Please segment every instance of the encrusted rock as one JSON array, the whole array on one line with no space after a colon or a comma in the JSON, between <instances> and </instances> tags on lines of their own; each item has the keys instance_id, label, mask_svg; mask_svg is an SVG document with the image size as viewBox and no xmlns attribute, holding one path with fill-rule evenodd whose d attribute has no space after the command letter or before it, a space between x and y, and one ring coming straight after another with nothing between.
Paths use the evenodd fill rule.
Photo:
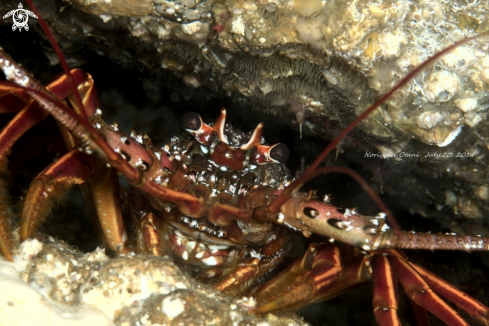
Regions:
<instances>
[{"instance_id":1,"label":"encrusted rock","mask_svg":"<svg viewBox=\"0 0 489 326\"><path fill-rule=\"evenodd\" d=\"M37 324L41 321L51 326L60 325L183 325L200 325L207 324L228 326L245 324L250 325L306 325L294 316L251 315L234 299L215 292L188 277L166 257L142 256L124 256L109 259L101 249L85 254L50 236L42 236L41 239L29 239L23 242L19 248L13 265L0 256L0 283L2 287L2 294L0 298L0 310L3 320L7 320L13 324Z\"/></svg>"},{"instance_id":2,"label":"encrusted rock","mask_svg":"<svg viewBox=\"0 0 489 326\"><path fill-rule=\"evenodd\" d=\"M371 104L375 98L386 92L411 70L438 51L458 40L488 30L485 4L477 3L463 7L451 2L426 2L414 4L408 1L389 2L299 1L132 1L128 0L106 1L73 0L69 3L89 15L77 15L72 8L63 8L72 18L72 36L64 36L67 25L60 21L52 21L63 36L69 38L78 37L94 45L103 53L121 61L136 61L151 69L168 69L185 79L192 75L205 82L188 84L197 87L204 85L213 90L220 89L230 94L238 94L274 114L289 113L288 97L300 103L309 112L303 122L305 128L316 134L324 134L324 127L312 122L318 117L339 121L344 125ZM427 144L443 147L451 143L460 132L462 127L475 128L487 115L488 105L484 104L488 97L489 65L487 46L482 40L476 40L454 50L391 97L387 104L361 124L360 129L374 140L386 142L415 138ZM115 46L119 47L116 35L105 32L122 28L130 35L146 44L145 49L135 49L133 42L126 43L126 51L110 51ZM453 118L427 128L418 123L423 115L436 113Z\"/></svg>"}]
</instances>

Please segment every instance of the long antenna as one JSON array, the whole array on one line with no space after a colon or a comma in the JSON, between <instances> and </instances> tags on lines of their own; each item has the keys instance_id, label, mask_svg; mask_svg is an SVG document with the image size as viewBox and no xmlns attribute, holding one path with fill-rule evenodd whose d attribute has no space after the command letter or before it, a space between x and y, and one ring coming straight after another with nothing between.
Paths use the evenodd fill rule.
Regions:
<instances>
[{"instance_id":1,"label":"long antenna","mask_svg":"<svg viewBox=\"0 0 489 326\"><path fill-rule=\"evenodd\" d=\"M38 21L49 40L59 59L65 73L70 83L75 97L77 102L80 108L84 107L80 96L77 89L77 85L74 82L70 69L62 52L59 46L54 38L52 33L46 23L36 6L33 4L32 0L26 0L27 3L32 10L36 15L38 17ZM87 118L85 110L81 110L81 114L86 120Z\"/></svg>"}]
</instances>

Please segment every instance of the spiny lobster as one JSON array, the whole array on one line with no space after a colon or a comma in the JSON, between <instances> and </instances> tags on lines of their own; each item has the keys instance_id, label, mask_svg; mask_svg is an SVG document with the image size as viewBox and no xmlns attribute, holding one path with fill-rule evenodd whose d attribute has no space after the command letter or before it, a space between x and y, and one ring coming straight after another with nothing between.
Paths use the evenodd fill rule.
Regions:
<instances>
[{"instance_id":1,"label":"spiny lobster","mask_svg":"<svg viewBox=\"0 0 489 326\"><path fill-rule=\"evenodd\" d=\"M457 312L437 296L435 292L449 300L480 322L489 324L489 308L407 259L399 249L461 250L472 251L489 249L489 238L480 236L426 234L401 231L387 226L386 219L394 226L395 222L379 198L355 172L341 167L319 167L320 163L355 126L416 74L443 54L473 37L464 40L444 50L414 70L352 123L330 144L298 179L292 180L283 164L288 158L288 149L284 144L262 145L262 123L250 137L225 125L224 108L214 125L205 124L199 115L191 112L184 116L182 126L194 137L175 137L167 147L154 146L148 137L123 135L115 125L111 126L103 122L92 78L78 68L70 72L57 45L53 42L66 73L45 88L2 51L0 55L0 66L10 83L1 83L4 100L10 100L10 110L19 112L0 134L0 154L4 168L10 148L25 131L49 114L59 122L69 152L42 172L31 184L23 209L21 227L22 241L32 236L49 211L53 199L73 184L88 184L108 246L116 255L133 251L158 255L171 251L176 259L195 266L194 274L220 291L232 294L251 293L258 303L249 310L255 313L296 308L336 296L362 283L374 281L374 314L379 325L399 325L396 278L412 300L450 325L468 325ZM298 190L306 182L323 173L344 172L359 182L384 212L373 217L363 216L352 210L340 210L327 202L315 200L313 192L302 193ZM305 254L270 281L257 287L255 283L277 267L286 252L290 229L302 232L307 238L313 233L358 248L362 254L341 249L331 243L311 244ZM129 211L131 229L124 227L116 170L125 176L132 188L123 198ZM12 260L12 247L9 242L7 216L2 216L0 227L0 248L7 259ZM41 16L37 14L47 35L52 38ZM420 314L416 316L421 324L426 321L426 315ZM67 107L64 100L69 100L73 110Z\"/></svg>"}]
</instances>

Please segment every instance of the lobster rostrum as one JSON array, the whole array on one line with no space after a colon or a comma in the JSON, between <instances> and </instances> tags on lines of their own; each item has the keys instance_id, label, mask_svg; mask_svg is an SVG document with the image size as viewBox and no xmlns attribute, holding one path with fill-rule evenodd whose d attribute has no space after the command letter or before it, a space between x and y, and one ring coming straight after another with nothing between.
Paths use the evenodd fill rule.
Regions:
<instances>
[{"instance_id":1,"label":"lobster rostrum","mask_svg":"<svg viewBox=\"0 0 489 326\"><path fill-rule=\"evenodd\" d=\"M489 325L489 308L407 259L399 249L459 250L472 251L489 249L489 237L475 236L426 234L400 231L381 201L353 171L340 167L318 167L321 162L345 135L395 91L448 50L473 38L468 38L441 52L406 76L399 84L361 115L328 146L300 178L293 180L284 164L290 154L284 144L264 145L261 123L250 136L225 125L226 112L224 108L214 125L205 124L198 114L191 112L184 116L182 126L190 135L175 137L164 147L156 147L147 136L121 134L116 125L108 125L103 120L91 76L78 69L69 70L56 43L52 41L66 72L45 88L4 52L0 50L0 66L10 83L1 83L2 100L18 115L0 133L0 154L2 169L6 169L6 159L12 146L21 135L49 114L60 124L68 153L40 173L31 184L23 207L21 227L22 241L32 236L40 223L49 213L53 200L74 184L80 184L91 194L108 247L117 254L136 252L157 255L171 252L177 260L192 265L195 276L211 284L220 291L232 294L251 293L257 304L249 309L255 313L296 308L336 296L362 283L374 281L373 308L378 325L400 325L396 312L398 304L396 279L413 301L450 325L470 325L438 295L442 296L485 325ZM319 175L331 172L346 173L361 183L384 212L374 216L363 216L352 210L340 210L327 202L316 199L313 192L303 193L299 191L302 184ZM307 237L314 233L327 237L330 242L311 245L300 258L268 282L257 287L255 281L262 279L281 262L288 248L288 237L292 230L300 231ZM12 260L8 210L3 210L0 220L0 248L7 259ZM116 171L124 175L133 188L120 196ZM334 245L334 240L360 249L353 254ZM130 221L124 221L121 211L121 196L129 209ZM52 39L44 20L38 15L48 37ZM419 323L426 322L426 314L418 314ZM73 110L64 102L69 101Z\"/></svg>"}]
</instances>

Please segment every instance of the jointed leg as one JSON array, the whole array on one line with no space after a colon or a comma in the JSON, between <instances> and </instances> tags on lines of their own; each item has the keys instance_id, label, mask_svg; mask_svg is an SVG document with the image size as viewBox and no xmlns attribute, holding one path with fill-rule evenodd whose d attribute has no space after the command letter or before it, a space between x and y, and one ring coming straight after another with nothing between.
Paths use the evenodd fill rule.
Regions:
<instances>
[{"instance_id":1,"label":"jointed leg","mask_svg":"<svg viewBox=\"0 0 489 326\"><path fill-rule=\"evenodd\" d=\"M342 261L338 247L328 243L321 244L311 244L306 253L289 267L269 282L259 288L253 295L257 300L260 306L252 311L255 313L260 313L285 308L290 309L310 303L312 299L322 294L334 285L338 278L342 270Z\"/></svg>"},{"instance_id":2,"label":"jointed leg","mask_svg":"<svg viewBox=\"0 0 489 326\"><path fill-rule=\"evenodd\" d=\"M88 176L88 182L93 199L99 221L109 248L118 253L126 253L130 250L124 245L127 238L122 219L121 207L118 178L116 171L112 168L108 168L104 165L99 165L92 174Z\"/></svg>"},{"instance_id":3,"label":"jointed leg","mask_svg":"<svg viewBox=\"0 0 489 326\"><path fill-rule=\"evenodd\" d=\"M421 267L411 263L411 264L433 290L465 311L471 316L485 325L489 325L489 308L484 305L480 302L469 296L447 282Z\"/></svg>"},{"instance_id":4,"label":"jointed leg","mask_svg":"<svg viewBox=\"0 0 489 326\"><path fill-rule=\"evenodd\" d=\"M9 261L13 261L11 254L11 237L12 232L10 226L10 221L14 218L9 204L10 202L8 193L7 184L4 179L0 178L0 250ZM5 171L7 163L6 157L0 157L0 171Z\"/></svg>"},{"instance_id":5,"label":"jointed leg","mask_svg":"<svg viewBox=\"0 0 489 326\"><path fill-rule=\"evenodd\" d=\"M22 214L21 233L21 239L24 240L34 233L40 222L44 220L50 212L54 200L59 200L73 184L82 184L93 168L93 165L90 169L86 164L91 162L95 164L91 158L85 155L80 153L76 150L73 150L66 154L39 174L31 183L25 202Z\"/></svg>"},{"instance_id":6,"label":"jointed leg","mask_svg":"<svg viewBox=\"0 0 489 326\"><path fill-rule=\"evenodd\" d=\"M389 256L389 260L401 284L410 298L416 303L429 311L439 318L448 325L461 325L468 326L469 324L454 310L444 301L440 297L436 295L427 283L423 279L420 274L416 271L408 261L394 256Z\"/></svg>"},{"instance_id":7,"label":"jointed leg","mask_svg":"<svg viewBox=\"0 0 489 326\"><path fill-rule=\"evenodd\" d=\"M397 315L398 303L398 295L396 279L391 266L388 261L386 256L382 255L375 255L372 260L374 289L373 300L373 305L375 318L379 326L400 326L401 324Z\"/></svg>"}]
</instances>

